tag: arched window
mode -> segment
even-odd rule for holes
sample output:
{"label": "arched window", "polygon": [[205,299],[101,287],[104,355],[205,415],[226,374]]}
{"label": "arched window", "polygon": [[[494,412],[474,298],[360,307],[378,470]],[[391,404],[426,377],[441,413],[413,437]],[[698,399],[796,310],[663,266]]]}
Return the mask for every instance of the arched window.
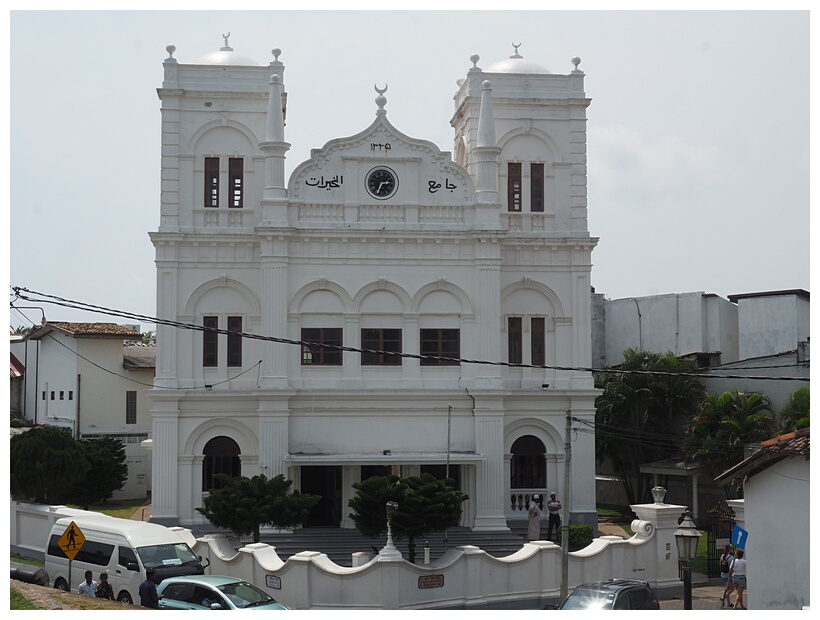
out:
{"label": "arched window", "polygon": [[241,476],[240,452],[239,447],[233,439],[223,436],[212,438],[207,442],[203,451],[204,457],[202,471],[202,491],[208,491],[221,488],[222,484],[213,477],[219,473],[225,473],[233,477]]}
{"label": "arched window", "polygon": [[519,437],[512,445],[511,474],[511,489],[546,489],[546,473],[545,446],[539,439],[530,435]]}

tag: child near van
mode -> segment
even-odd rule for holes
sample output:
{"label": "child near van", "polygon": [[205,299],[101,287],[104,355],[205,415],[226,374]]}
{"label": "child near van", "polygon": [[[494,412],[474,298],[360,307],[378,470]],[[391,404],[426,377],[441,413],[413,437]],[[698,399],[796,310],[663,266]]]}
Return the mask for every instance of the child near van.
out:
{"label": "child near van", "polygon": [[96,593],[96,597],[105,599],[114,600],[114,596],[113,589],[111,585],[108,581],[108,575],[105,571],[100,574],[100,582],[97,587]]}

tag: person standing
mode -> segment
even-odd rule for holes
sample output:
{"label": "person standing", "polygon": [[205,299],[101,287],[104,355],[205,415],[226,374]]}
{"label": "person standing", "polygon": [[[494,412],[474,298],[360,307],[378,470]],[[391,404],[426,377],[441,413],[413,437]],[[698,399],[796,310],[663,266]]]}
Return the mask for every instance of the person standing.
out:
{"label": "person standing", "polygon": [[534,493],[528,507],[528,515],[529,517],[527,537],[529,542],[540,539],[540,533],[542,512],[538,504],[538,500],[540,499],[540,495]]}
{"label": "person standing", "polygon": [[738,549],[735,558],[731,564],[730,573],[730,578],[732,578],[737,593],[733,609],[747,609],[743,602],[743,593],[747,587],[747,581],[746,577],[747,569],[747,563],[745,558],[743,549]]}
{"label": "person standing", "polygon": [[720,569],[720,578],[724,581],[725,585],[723,596],[721,598],[721,608],[724,608],[727,604],[731,606],[730,594],[734,589],[734,583],[729,577],[731,564],[734,559],[731,550],[731,545],[726,544],[723,553],[720,557],[719,563]]}
{"label": "person standing", "polygon": [[560,515],[560,511],[562,507],[561,503],[557,498],[555,492],[550,493],[550,498],[547,503],[548,515],[548,529],[547,540],[551,540],[552,531],[554,526],[556,533],[556,542],[558,542],[561,523]]}
{"label": "person standing", "polygon": [[146,573],[146,579],[140,584],[139,589],[140,602],[142,606],[155,609],[159,608],[158,603],[159,597],[154,579],[156,574],[156,570],[150,569]]}
{"label": "person standing", "polygon": [[91,570],[86,570],[85,573],[85,580],[79,585],[78,590],[78,594],[92,597],[96,596],[97,583],[92,579],[93,575]]}
{"label": "person standing", "polygon": [[96,597],[111,600],[115,600],[114,597],[113,589],[111,585],[108,580],[108,575],[105,571],[100,574],[100,581],[97,587],[96,593]]}

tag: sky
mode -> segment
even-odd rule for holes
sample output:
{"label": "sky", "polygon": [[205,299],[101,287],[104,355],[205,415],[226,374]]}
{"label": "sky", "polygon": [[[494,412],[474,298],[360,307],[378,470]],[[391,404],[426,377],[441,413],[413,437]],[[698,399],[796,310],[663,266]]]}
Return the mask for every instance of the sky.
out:
{"label": "sky", "polygon": [[[154,249],[147,234],[159,226],[160,102],[155,90],[161,86],[166,45],[175,44],[179,63],[191,63],[222,46],[225,33],[234,51],[267,66],[273,48],[280,48],[288,101],[286,139],[292,145],[287,155],[286,174],[329,140],[357,133],[371,124],[376,110],[374,84],[387,85],[388,117],[396,129],[452,152],[454,133],[450,125],[457,80],[466,76],[475,52],[482,68],[512,55],[515,42],[521,55],[558,73],[570,73],[574,56],[580,56],[587,98],[588,207],[590,235],[600,239],[593,253],[592,286],[609,299],[699,291],[721,295],[810,287],[809,156],[810,37],[808,11],[412,11],[95,11],[13,10],[8,14],[10,38],[9,285],[147,316],[156,315]],[[42,308],[48,321],[128,321],[123,319],[50,305]],[[41,310],[10,311],[11,328],[41,322]]]}

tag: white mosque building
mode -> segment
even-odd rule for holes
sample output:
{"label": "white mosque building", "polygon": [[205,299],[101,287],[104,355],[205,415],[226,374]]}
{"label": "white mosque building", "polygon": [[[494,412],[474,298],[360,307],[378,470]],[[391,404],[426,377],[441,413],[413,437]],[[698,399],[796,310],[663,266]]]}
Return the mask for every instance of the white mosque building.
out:
{"label": "white mosque building", "polygon": [[[226,40],[221,50],[188,64],[176,59],[169,45],[160,94],[162,122],[161,209],[158,230],[149,234],[156,250],[158,317],[204,330],[158,325],[155,387],[147,392],[152,404],[152,520],[166,525],[205,526],[198,511],[218,472],[248,476],[285,474],[300,491],[323,496],[306,526],[353,528],[347,505],[356,482],[373,475],[449,474],[468,495],[460,525],[479,531],[506,531],[510,520],[525,518],[528,497],[554,489],[562,496],[565,473],[570,473],[570,522],[596,524],[594,437],[595,391],[591,372],[591,253],[597,242],[587,228],[586,99],[579,58],[567,74],[556,74],[518,54],[482,69],[477,54],[457,89],[453,118],[455,158],[429,141],[404,134],[389,122],[386,89],[377,89],[373,122],[355,135],[330,140],[286,176],[284,65],[277,48],[266,66],[235,53]],[[567,412],[573,420],[571,472],[566,472]]]}

